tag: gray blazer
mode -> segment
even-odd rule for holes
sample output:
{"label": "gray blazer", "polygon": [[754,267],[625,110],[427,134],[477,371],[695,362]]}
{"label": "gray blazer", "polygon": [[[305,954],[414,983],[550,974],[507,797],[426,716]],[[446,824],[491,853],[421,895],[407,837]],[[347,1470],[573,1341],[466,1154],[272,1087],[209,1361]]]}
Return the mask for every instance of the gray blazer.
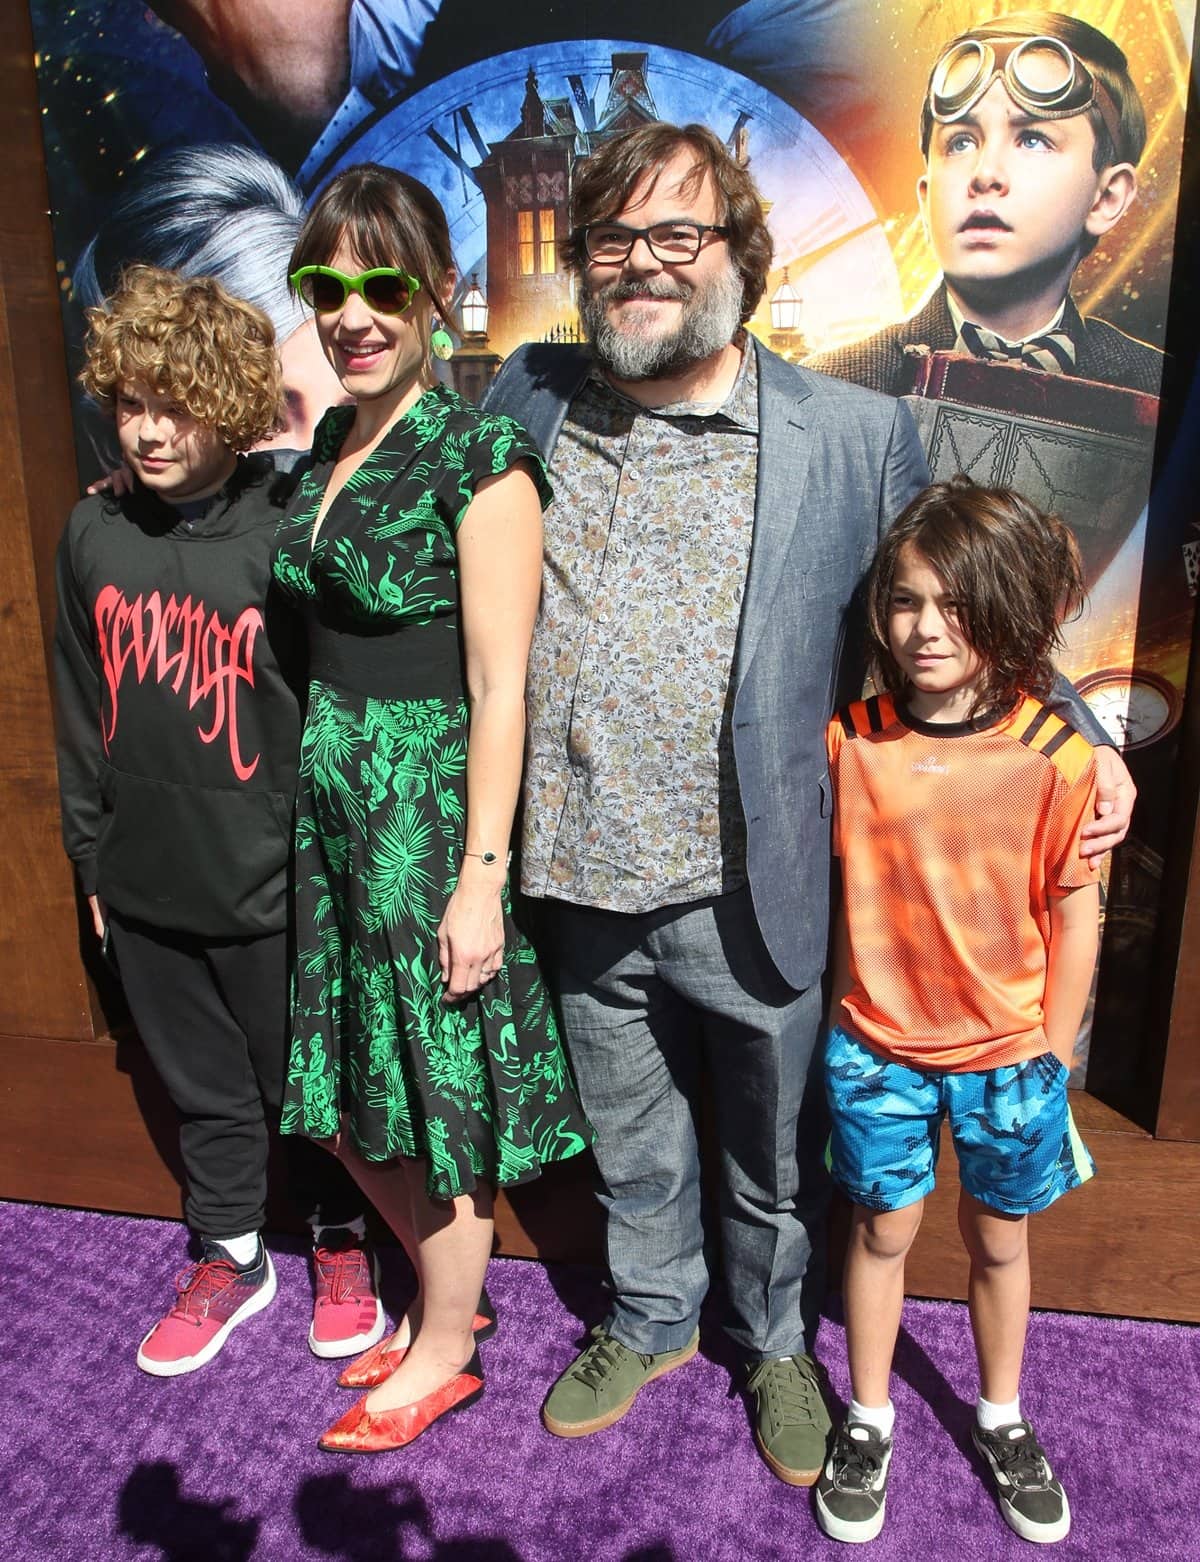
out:
{"label": "gray blazer", "polygon": [[[829,905],[829,838],[832,797],[826,762],[825,729],[833,708],[862,694],[864,639],[856,608],[858,587],[880,539],[907,503],[930,479],[912,417],[902,402],[807,368],[793,366],[754,340],[758,357],[759,443],[754,531],[734,666],[733,737],[738,784],[747,827],[749,885],[760,931],[779,972],[798,991],[818,981],[825,964]],[[487,410],[504,412],[524,424],[549,462],[568,407],[591,367],[588,350],[570,345],[533,344],[520,348],[507,359],[484,399]],[[1093,743],[1108,741],[1069,684],[1049,702]]]}
{"label": "gray blazer", "polygon": [[913,419],[900,402],[789,364],[758,343],[760,437],[754,533],[734,671],[733,735],[735,759],[748,836],[747,869],[756,916],[768,950],[783,976],[798,990],[818,980],[825,964],[828,927],[829,831],[832,797],[826,764],[825,730],[832,708],[861,693],[863,636],[852,624],[852,599],[880,539],[903,508],[930,480]]}

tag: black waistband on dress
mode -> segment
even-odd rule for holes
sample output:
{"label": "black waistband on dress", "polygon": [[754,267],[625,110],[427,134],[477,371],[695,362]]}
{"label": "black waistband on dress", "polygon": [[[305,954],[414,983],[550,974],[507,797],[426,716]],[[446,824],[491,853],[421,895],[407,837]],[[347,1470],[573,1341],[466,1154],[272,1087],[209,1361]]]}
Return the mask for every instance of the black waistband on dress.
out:
{"label": "black waistband on dress", "polygon": [[315,615],[309,617],[310,678],[359,696],[383,700],[418,700],[441,699],[454,703],[466,697],[457,630],[452,620],[376,633],[337,628],[322,622]]}

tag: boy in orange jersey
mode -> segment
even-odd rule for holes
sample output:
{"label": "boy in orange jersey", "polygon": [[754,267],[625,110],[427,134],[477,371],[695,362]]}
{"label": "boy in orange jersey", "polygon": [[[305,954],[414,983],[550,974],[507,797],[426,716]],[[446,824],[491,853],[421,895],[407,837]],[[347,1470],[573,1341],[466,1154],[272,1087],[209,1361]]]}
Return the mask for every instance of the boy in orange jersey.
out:
{"label": "boy in orange jersey", "polygon": [[1095,806],[1095,767],[1091,746],[1045,706],[1060,621],[1084,600],[1078,552],[1068,528],[1010,491],[984,489],[958,478],[927,489],[906,508],[878,552],[868,583],[869,639],[878,696],[843,708],[830,723],[827,741],[836,802],[834,845],[842,867],[844,909],[834,970],[834,1024],[826,1057],[833,1175],[855,1205],[844,1282],[852,1402],[817,1484],[817,1513],[824,1532],[843,1541],[870,1541],[883,1525],[894,1415],[887,1388],[903,1298],[904,1265],[934,1174],[941,1121],[949,1118],[961,1173],[960,1227],[970,1260],[969,1300],[982,1388],[973,1435],[1007,1523],[1028,1541],[1055,1542],[1070,1529],[1069,1503],[1019,1405],[1019,1379],[1029,1308],[1028,1217],[1094,1174],[1067,1105],[1066,1081],[1097,955],[1098,869],[1079,856],[1079,832]]}

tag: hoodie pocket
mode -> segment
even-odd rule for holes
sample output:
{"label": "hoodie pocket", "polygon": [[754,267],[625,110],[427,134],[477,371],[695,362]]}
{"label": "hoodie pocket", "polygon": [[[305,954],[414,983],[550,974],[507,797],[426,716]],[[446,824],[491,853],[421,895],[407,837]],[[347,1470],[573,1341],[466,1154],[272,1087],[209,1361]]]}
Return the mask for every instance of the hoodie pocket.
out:
{"label": "hoodie pocket", "polygon": [[205,788],[133,775],[108,768],[101,776],[101,795],[105,813],[98,838],[97,866],[100,895],[119,911],[161,927],[219,937],[251,936],[280,929],[286,923],[288,866],[293,800],[289,794],[250,788]]}

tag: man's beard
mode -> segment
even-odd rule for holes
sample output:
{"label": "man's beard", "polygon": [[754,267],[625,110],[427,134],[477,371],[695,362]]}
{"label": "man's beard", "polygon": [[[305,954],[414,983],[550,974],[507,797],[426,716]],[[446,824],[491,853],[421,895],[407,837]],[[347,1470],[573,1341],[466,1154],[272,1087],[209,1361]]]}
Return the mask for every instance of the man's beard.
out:
{"label": "man's beard", "polygon": [[[630,382],[671,377],[714,355],[732,342],[742,322],[743,280],[731,262],[721,273],[693,287],[662,275],[613,283],[595,292],[582,291],[579,303],[579,316],[599,364],[617,379]],[[627,318],[623,329],[612,324],[605,306],[611,301],[637,298],[674,298],[683,303],[675,328],[665,331],[631,326]]]}

